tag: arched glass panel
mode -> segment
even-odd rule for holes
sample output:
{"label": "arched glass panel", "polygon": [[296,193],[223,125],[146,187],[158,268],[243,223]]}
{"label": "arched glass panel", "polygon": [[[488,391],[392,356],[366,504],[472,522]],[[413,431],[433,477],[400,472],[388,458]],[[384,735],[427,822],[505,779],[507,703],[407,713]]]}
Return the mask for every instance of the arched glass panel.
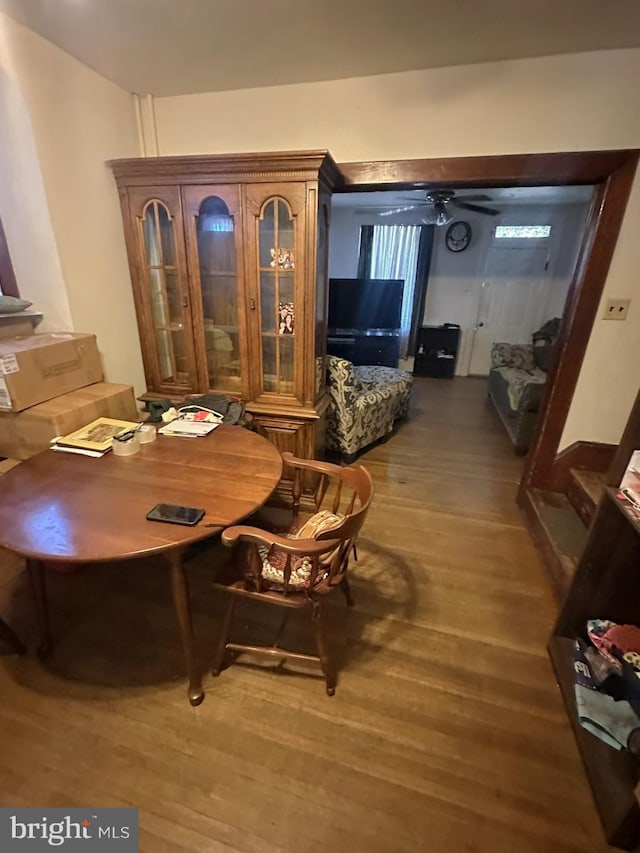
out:
{"label": "arched glass panel", "polygon": [[208,372],[209,376],[209,387],[226,391],[239,391],[241,382],[239,344],[235,227],[234,221],[225,202],[220,197],[212,196],[202,201],[196,221],[198,255]]}
{"label": "arched glass panel", "polygon": [[189,379],[183,318],[183,303],[176,261],[174,222],[164,202],[154,199],[147,204],[142,215],[142,229],[146,264],[145,275],[154,329],[154,336],[161,381],[166,384],[187,384]]}
{"label": "arched glass panel", "polygon": [[296,327],[295,284],[296,267],[295,248],[295,223],[288,205],[283,199],[275,198],[265,204],[258,225],[258,253],[260,277],[261,339],[264,391],[287,395],[294,394],[294,358]]}

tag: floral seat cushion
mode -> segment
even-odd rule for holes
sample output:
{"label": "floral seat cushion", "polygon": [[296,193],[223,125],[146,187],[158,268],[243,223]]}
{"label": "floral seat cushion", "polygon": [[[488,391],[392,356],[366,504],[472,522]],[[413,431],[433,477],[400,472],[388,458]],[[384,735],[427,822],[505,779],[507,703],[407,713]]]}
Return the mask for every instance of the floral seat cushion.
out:
{"label": "floral seat cushion", "polygon": [[[315,539],[320,533],[337,527],[343,521],[343,516],[331,512],[327,510],[322,510],[312,515],[300,528],[292,528],[285,536],[292,539]],[[275,548],[270,549],[265,546],[259,546],[258,550],[262,563],[262,576],[270,587],[280,589],[284,587],[284,572],[287,560],[286,553]],[[301,590],[309,587],[312,568],[312,560],[305,555],[292,560],[289,587]],[[335,550],[321,556],[319,562],[321,567],[328,565],[335,554]],[[316,584],[325,578],[325,573],[319,572],[315,580]]]}
{"label": "floral seat cushion", "polygon": [[517,344],[497,342],[492,345],[491,354],[491,367],[496,368],[507,367],[531,372],[536,369],[536,365],[534,357],[533,346],[528,344]]}

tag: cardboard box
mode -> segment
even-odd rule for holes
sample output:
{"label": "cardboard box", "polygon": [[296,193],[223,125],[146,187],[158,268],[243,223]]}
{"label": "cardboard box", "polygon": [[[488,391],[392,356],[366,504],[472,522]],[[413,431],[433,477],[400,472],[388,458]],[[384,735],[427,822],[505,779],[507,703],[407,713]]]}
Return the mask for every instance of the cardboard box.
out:
{"label": "cardboard box", "polygon": [[0,339],[0,411],[11,411],[18,412],[76,389],[101,381],[103,374],[95,336],[81,333],[46,333],[17,337]]}
{"label": "cardboard box", "polygon": [[47,449],[52,438],[71,432],[102,416],[135,421],[142,419],[138,410],[132,386],[128,385],[100,382],[63,395],[25,410],[19,413],[0,413],[0,456],[23,460]]}

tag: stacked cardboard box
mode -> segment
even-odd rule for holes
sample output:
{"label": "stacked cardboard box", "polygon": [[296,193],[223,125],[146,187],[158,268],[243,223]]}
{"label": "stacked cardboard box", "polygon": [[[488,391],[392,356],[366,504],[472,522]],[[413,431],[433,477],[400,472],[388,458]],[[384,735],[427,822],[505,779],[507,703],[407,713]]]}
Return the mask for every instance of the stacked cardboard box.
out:
{"label": "stacked cardboard box", "polygon": [[72,431],[102,416],[136,421],[139,414],[132,386],[102,382],[103,374],[95,336],[76,333],[47,333],[0,339],[0,456],[23,460],[47,448],[52,438]]}

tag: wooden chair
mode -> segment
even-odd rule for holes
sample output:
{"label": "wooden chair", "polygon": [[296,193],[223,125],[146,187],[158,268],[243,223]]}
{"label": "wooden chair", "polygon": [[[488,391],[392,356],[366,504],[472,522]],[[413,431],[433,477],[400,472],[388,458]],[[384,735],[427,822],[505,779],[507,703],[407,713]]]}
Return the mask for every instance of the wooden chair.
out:
{"label": "wooden chair", "polygon": [[[353,603],[347,578],[349,559],[372,500],[373,484],[369,473],[364,467],[345,467],[318,461],[299,459],[285,452],[282,460],[295,471],[286,529],[271,524],[270,528],[234,525],[223,532],[221,541],[228,546],[236,546],[231,558],[213,584],[228,593],[229,598],[212,669],[214,675],[220,675],[227,649],[266,655],[279,661],[288,659],[318,662],[325,678],[327,694],[331,696],[335,693],[336,673],[331,661],[322,621],[321,600],[339,586],[350,607]],[[259,600],[285,609],[278,634],[272,646],[250,646],[229,642],[237,596]],[[308,608],[314,625],[318,656],[283,650],[277,645],[290,608]]]}

